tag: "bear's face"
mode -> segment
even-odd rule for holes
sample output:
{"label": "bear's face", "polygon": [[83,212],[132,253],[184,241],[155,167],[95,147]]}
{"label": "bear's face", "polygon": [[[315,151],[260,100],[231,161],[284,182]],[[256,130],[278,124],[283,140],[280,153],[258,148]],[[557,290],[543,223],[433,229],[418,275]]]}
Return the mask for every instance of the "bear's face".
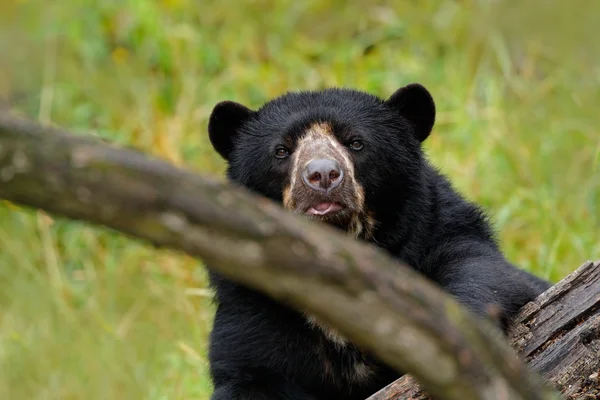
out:
{"label": "bear's face", "polygon": [[429,92],[421,85],[411,84],[397,90],[389,99],[384,101],[372,95],[347,89],[331,89],[315,92],[288,93],[267,103],[256,112],[238,103],[226,101],[215,105],[209,121],[209,137],[214,148],[228,163],[228,175],[229,179],[251,190],[281,203],[287,210],[329,223],[359,237],[369,237],[387,212],[400,210],[420,180],[422,158],[421,142],[429,136],[435,120],[435,105]]}

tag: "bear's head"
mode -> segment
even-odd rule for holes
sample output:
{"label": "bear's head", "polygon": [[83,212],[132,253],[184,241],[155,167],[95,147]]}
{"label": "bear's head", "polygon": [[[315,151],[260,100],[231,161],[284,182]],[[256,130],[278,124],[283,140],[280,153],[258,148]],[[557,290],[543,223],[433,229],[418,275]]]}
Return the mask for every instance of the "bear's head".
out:
{"label": "bear's head", "polygon": [[256,111],[229,100],[215,105],[209,120],[209,137],[214,148],[228,163],[227,175],[230,180],[281,204],[289,211],[327,222],[357,237],[370,238],[381,221],[394,218],[403,208],[418,191],[421,180],[423,158],[420,144],[430,135],[435,119],[435,104],[429,92],[420,84],[410,84],[399,89],[385,101],[369,94],[349,89],[329,89],[311,92],[291,92],[268,102]]}

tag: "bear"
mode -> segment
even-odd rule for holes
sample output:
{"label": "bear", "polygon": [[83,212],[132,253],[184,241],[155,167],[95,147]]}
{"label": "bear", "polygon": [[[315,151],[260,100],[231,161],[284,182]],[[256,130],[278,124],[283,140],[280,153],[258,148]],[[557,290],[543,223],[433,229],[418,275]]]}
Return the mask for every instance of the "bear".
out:
{"label": "bear", "polygon": [[[288,211],[334,227],[355,239],[370,243],[410,266],[453,296],[478,317],[489,318],[491,308],[495,311],[495,326],[505,334],[511,319],[519,309],[549,287],[549,282],[518,268],[508,261],[499,248],[495,232],[484,210],[457,192],[448,178],[427,160],[422,144],[434,129],[436,106],[432,95],[422,84],[412,83],[400,87],[386,99],[351,88],[328,88],[310,91],[291,91],[274,98],[255,110],[227,99],[215,105],[208,120],[208,134],[212,147],[227,163],[227,180],[277,202]],[[215,314],[208,345],[210,377],[213,384],[212,400],[352,400],[365,399],[402,375],[302,310],[296,310],[222,276],[208,268],[209,282],[214,292]]]}

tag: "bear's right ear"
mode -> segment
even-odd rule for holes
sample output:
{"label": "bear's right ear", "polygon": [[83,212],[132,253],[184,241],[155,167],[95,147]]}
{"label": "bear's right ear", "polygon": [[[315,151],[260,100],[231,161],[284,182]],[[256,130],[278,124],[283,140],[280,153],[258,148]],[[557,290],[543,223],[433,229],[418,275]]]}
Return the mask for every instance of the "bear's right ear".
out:
{"label": "bear's right ear", "polygon": [[252,117],[255,112],[243,105],[239,103],[231,101],[222,101],[214,107],[210,116],[208,127],[209,138],[215,150],[227,161],[233,148],[234,138],[239,134],[238,130],[245,121]]}

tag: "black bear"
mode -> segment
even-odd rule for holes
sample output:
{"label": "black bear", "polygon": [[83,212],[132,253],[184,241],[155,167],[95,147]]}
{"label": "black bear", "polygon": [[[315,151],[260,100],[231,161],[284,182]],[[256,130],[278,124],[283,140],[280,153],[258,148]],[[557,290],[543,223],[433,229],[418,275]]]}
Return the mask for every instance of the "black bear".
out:
{"label": "black bear", "polygon": [[[514,267],[501,253],[487,218],[479,207],[460,196],[446,178],[426,160],[421,145],[433,128],[436,113],[433,98],[421,84],[411,84],[400,88],[386,100],[356,90],[335,88],[324,90],[286,93],[254,111],[236,102],[224,101],[215,106],[209,120],[209,137],[214,148],[228,163],[228,179],[281,204],[289,211],[333,225],[358,239],[370,242],[410,265],[441,286],[479,316],[484,317],[491,305],[498,310],[498,327],[503,330],[518,309],[549,287],[549,283]],[[398,373],[305,313],[291,309],[211,271],[210,282],[215,291],[216,313],[209,346],[210,374],[214,385],[213,400],[363,400],[398,377]]]}

